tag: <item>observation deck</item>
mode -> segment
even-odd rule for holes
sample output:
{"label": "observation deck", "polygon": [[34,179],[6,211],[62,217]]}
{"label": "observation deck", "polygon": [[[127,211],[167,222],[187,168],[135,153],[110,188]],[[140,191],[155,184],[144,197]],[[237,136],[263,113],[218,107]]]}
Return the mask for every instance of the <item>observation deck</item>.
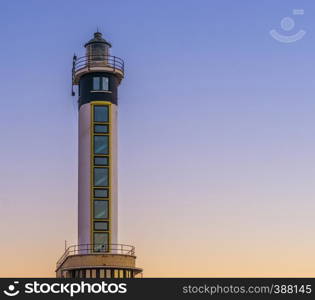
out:
{"label": "observation deck", "polygon": [[58,278],[133,278],[137,275],[142,275],[142,269],[136,267],[135,262],[136,258],[135,253],[135,247],[130,245],[118,244],[101,245],[91,244],[83,244],[81,245],[73,245],[67,248],[64,253],[58,261],[56,265],[56,274]]}
{"label": "observation deck", "polygon": [[118,78],[119,82],[124,78],[124,61],[120,58],[115,56],[109,55],[103,55],[98,54],[94,55],[88,55],[77,58],[75,55],[73,59],[72,76],[72,81],[73,85],[77,85],[81,76],[88,73],[95,72],[105,72],[112,73]]}

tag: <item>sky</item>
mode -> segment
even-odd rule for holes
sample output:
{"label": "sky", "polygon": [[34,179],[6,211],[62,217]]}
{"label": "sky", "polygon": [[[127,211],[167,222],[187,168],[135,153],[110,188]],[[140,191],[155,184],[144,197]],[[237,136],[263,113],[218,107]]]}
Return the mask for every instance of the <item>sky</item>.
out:
{"label": "sky", "polygon": [[[78,119],[76,97],[71,97],[71,67],[73,54],[84,55],[83,45],[98,28],[113,45],[111,53],[124,59],[126,76],[119,89],[119,243],[136,245],[137,265],[143,268],[145,277],[297,277],[314,276],[315,224],[315,73],[314,64],[315,42],[315,5],[313,1],[192,0],[156,1],[133,0],[49,1],[7,1],[0,1],[0,106],[0,259],[0,277],[54,277],[55,263],[63,253],[65,240],[69,244],[77,244],[77,159]],[[289,38],[302,30],[306,33],[300,40],[284,43],[270,36],[271,29]],[[294,14],[294,9],[304,9],[304,14]]]}

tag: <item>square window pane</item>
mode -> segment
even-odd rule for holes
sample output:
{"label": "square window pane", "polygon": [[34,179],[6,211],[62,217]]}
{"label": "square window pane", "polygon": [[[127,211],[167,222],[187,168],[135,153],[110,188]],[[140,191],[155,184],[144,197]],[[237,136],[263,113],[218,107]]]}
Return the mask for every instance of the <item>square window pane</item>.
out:
{"label": "square window pane", "polygon": [[97,219],[108,219],[108,201],[106,200],[94,200],[94,218]]}
{"label": "square window pane", "polygon": [[102,125],[94,125],[94,132],[97,133],[108,133],[109,131],[109,126],[106,124]]}
{"label": "square window pane", "polygon": [[94,170],[94,186],[108,186],[109,184],[109,169],[107,168],[95,167]]}
{"label": "square window pane", "polygon": [[109,193],[108,189],[94,189],[94,197],[99,198],[107,198],[109,197]]}
{"label": "square window pane", "polygon": [[104,106],[94,106],[94,122],[108,122],[109,120],[109,107],[106,105],[102,105]]}
{"label": "square window pane", "polygon": [[102,77],[102,90],[108,91],[109,89],[109,78],[107,77]]}
{"label": "square window pane", "polygon": [[94,233],[94,251],[99,252],[107,252],[108,250],[108,233]]}
{"label": "square window pane", "polygon": [[94,222],[94,230],[101,230],[106,231],[110,230],[107,228],[109,228],[108,224],[109,226],[108,222]]}
{"label": "square window pane", "polygon": [[109,162],[109,157],[94,157],[94,165],[101,166],[108,166]]}
{"label": "square window pane", "polygon": [[109,136],[101,135],[103,136],[97,135],[95,135],[94,138],[94,154],[108,154],[109,152]]}
{"label": "square window pane", "polygon": [[108,189],[94,189],[94,197],[99,198],[107,198],[109,197],[109,193]]}
{"label": "square window pane", "polygon": [[100,90],[100,77],[93,77],[93,90]]}

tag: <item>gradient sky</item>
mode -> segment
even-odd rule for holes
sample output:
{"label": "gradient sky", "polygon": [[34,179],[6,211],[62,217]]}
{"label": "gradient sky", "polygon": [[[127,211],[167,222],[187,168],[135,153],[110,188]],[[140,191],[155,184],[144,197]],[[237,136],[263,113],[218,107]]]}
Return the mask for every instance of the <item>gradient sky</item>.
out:
{"label": "gradient sky", "polygon": [[[77,244],[77,113],[76,98],[70,95],[72,54],[83,54],[83,45],[98,27],[113,45],[112,54],[122,57],[126,64],[126,75],[119,92],[119,242],[136,245],[137,265],[144,268],[145,277],[260,276],[314,276],[315,226],[315,41],[315,5],[313,1],[192,0],[160,1],[94,1],[7,1],[0,2],[0,34],[1,38],[0,75],[1,108],[0,113],[0,258],[0,277],[53,277],[55,264],[64,251],[64,239],[70,244]],[[302,40],[288,44],[278,42],[269,35],[271,28],[287,36],[303,29],[307,33]],[[291,15],[296,22],[294,29],[287,33],[280,28],[280,20]],[[304,16],[292,16],[292,9],[304,9]]]}

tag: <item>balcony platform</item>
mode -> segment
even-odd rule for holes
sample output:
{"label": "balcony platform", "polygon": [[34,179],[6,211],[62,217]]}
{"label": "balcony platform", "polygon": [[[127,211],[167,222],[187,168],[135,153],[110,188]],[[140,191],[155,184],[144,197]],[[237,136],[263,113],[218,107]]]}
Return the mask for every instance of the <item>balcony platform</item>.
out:
{"label": "balcony platform", "polygon": [[136,261],[135,250],[133,246],[118,244],[113,244],[111,245],[105,245],[109,248],[101,251],[95,251],[95,245],[80,245],[70,246],[59,260],[56,267],[56,277],[59,278],[132,278],[138,276],[142,276],[142,269],[136,267]]}
{"label": "balcony platform", "polygon": [[124,78],[124,61],[120,58],[115,56],[107,55],[88,55],[90,56],[85,56],[77,58],[75,57],[73,61],[72,76],[72,83],[76,86],[79,82],[80,78],[84,75],[88,73],[95,72],[103,72],[112,73],[118,78],[119,82]]}

